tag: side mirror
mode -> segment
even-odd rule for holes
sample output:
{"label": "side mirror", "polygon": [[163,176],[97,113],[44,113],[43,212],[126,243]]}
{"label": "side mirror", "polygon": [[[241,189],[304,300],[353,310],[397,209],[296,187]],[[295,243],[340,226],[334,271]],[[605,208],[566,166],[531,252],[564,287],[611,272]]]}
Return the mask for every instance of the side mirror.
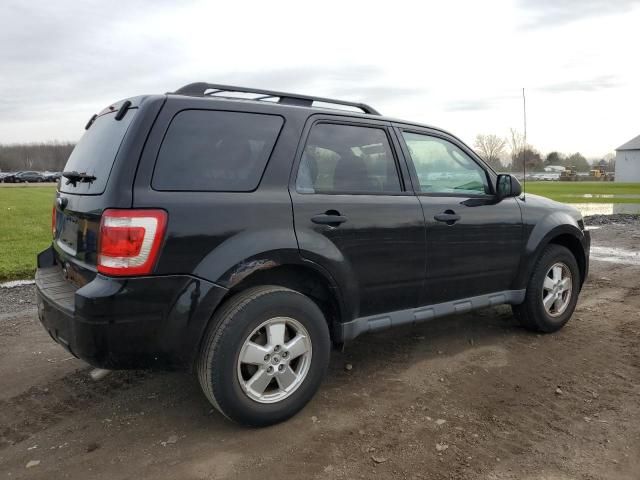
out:
{"label": "side mirror", "polygon": [[520,183],[517,178],[509,174],[499,174],[497,179],[496,186],[496,190],[497,196],[499,201],[505,198],[514,197],[519,197],[522,193],[522,188]]}

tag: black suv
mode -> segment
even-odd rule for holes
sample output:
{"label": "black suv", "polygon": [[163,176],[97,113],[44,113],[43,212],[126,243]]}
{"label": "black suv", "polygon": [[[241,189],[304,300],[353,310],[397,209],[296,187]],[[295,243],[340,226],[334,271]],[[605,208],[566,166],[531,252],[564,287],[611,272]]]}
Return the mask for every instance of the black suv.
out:
{"label": "black suv", "polygon": [[285,93],[195,82],[170,94],[135,97],[113,104],[88,121],[87,130],[70,157],[58,187],[52,217],[52,245],[38,256],[37,284],[39,318],[51,336],[73,354],[95,366],[109,369],[146,367],[194,369],[209,401],[229,418],[248,425],[266,425],[281,421],[298,412],[314,395],[327,368],[331,347],[343,344],[361,334],[499,304],[511,304],[517,318],[527,327],[544,333],[558,330],[570,319],[588,269],[590,239],[578,210],[531,194],[522,198],[519,182],[511,175],[498,175],[463,142],[441,129],[383,117],[368,105]]}

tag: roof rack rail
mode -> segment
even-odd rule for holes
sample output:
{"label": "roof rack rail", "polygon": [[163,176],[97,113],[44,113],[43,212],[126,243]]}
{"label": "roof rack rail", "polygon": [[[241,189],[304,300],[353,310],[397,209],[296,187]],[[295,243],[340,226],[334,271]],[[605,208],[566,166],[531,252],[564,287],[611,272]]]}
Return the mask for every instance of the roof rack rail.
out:
{"label": "roof rack rail", "polygon": [[212,84],[204,82],[196,82],[184,86],[173,92],[175,94],[193,96],[215,96],[220,93],[229,92],[249,93],[261,95],[251,100],[262,100],[270,98],[279,98],[278,103],[311,107],[314,102],[319,102],[337,105],[349,106],[362,110],[365,114],[380,115],[380,113],[372,107],[367,104],[327,98],[311,96],[282,92],[267,90],[216,84]]}

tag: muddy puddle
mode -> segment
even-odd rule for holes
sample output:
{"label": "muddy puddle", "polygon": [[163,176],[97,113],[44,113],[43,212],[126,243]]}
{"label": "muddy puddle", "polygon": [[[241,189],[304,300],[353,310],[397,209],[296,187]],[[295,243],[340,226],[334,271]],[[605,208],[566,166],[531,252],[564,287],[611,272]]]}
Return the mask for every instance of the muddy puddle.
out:
{"label": "muddy puddle", "polygon": [[630,265],[640,266],[640,240],[639,238],[638,243],[639,249],[633,250],[613,247],[593,246],[591,248],[591,259],[612,263]]}

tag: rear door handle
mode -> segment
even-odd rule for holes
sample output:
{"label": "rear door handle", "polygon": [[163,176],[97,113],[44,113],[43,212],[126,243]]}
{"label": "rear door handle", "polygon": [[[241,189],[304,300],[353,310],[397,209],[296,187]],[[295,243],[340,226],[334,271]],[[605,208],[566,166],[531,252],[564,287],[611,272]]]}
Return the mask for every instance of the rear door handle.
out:
{"label": "rear door handle", "polygon": [[460,215],[456,214],[451,210],[446,210],[445,212],[435,215],[434,218],[436,221],[443,222],[447,223],[447,225],[452,225],[461,219]]}
{"label": "rear door handle", "polygon": [[338,226],[343,223],[347,221],[347,217],[341,215],[337,212],[333,211],[329,211],[325,213],[313,216],[311,219],[312,222],[316,224],[326,225],[333,226]]}

